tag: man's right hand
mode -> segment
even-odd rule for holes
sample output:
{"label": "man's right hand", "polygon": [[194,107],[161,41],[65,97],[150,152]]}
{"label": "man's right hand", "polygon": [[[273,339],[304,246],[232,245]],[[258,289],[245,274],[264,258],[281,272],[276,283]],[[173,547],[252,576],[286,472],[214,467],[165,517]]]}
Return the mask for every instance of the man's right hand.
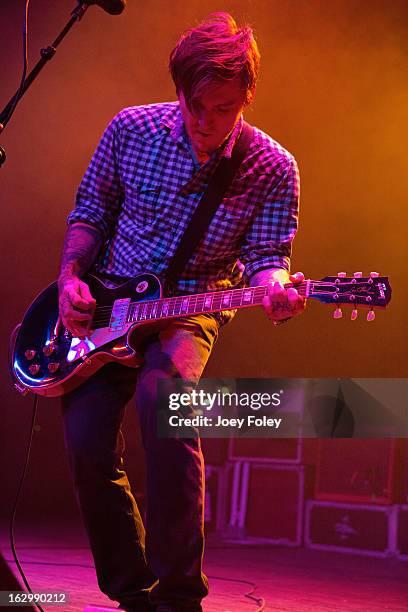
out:
{"label": "man's right hand", "polygon": [[59,289],[59,307],[60,317],[64,326],[76,337],[83,338],[89,335],[92,320],[96,305],[96,301],[92,296],[88,285],[76,276],[71,276],[67,278],[60,278],[58,283]]}

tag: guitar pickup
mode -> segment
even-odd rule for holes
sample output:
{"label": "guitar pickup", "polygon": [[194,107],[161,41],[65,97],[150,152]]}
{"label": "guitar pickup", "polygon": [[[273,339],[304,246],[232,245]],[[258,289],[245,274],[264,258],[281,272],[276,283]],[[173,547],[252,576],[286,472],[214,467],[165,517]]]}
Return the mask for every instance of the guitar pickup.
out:
{"label": "guitar pickup", "polygon": [[112,312],[109,325],[109,331],[120,331],[125,329],[126,325],[127,316],[131,299],[129,298],[115,300],[113,305]]}

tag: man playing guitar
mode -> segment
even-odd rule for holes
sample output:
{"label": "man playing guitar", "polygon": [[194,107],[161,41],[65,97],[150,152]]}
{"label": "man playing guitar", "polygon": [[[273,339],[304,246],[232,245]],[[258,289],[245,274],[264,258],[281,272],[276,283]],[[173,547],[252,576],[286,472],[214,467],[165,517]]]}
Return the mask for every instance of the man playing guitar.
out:
{"label": "man playing guitar", "polygon": [[[111,362],[62,398],[66,444],[77,494],[91,546],[100,589],[127,610],[174,612],[202,610],[200,601],[208,594],[208,582],[202,571],[203,543],[203,460],[199,439],[158,438],[156,426],[157,380],[181,378],[198,382],[221,327],[234,316],[233,310],[226,311],[173,318],[149,336],[144,347],[144,364],[138,370]],[[60,314],[64,326],[75,336],[83,339],[87,334],[96,303],[85,280],[80,280],[91,270],[110,288],[145,271],[163,277],[211,176],[222,158],[230,156],[243,128],[243,111],[253,100],[259,65],[259,53],[250,27],[239,28],[228,13],[216,13],[183,35],[172,52],[169,65],[179,101],[123,109],[108,125],[79,187],[75,208],[69,215],[58,286]],[[269,285],[269,295],[262,301],[267,315],[275,325],[304,311],[305,300],[294,287],[284,289],[284,284],[302,282],[303,274],[289,275],[291,245],[297,229],[299,189],[297,166],[294,157],[262,131],[254,127],[247,153],[203,237],[199,240],[176,285],[176,294],[181,295],[232,288],[245,280],[253,286]],[[121,425],[126,404],[135,394],[147,464],[147,497],[146,530],[131,492],[121,457]]]}

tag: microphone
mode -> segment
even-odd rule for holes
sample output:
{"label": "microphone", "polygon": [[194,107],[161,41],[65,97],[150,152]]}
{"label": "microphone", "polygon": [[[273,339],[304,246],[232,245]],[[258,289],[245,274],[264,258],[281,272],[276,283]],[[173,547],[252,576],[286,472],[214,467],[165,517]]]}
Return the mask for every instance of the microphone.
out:
{"label": "microphone", "polygon": [[83,3],[89,5],[93,5],[95,4],[99,6],[108,13],[112,15],[117,15],[123,12],[126,6],[126,0],[82,0]]}

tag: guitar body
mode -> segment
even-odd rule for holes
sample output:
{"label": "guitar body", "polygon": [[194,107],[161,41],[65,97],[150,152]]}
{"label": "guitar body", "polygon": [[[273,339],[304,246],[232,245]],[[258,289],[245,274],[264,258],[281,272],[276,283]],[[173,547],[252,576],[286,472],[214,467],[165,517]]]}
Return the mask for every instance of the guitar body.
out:
{"label": "guitar body", "polygon": [[[18,386],[40,395],[49,396],[59,396],[77,387],[105,364],[115,361],[131,367],[138,367],[143,362],[138,350],[147,335],[155,332],[158,324],[150,321],[131,323],[121,320],[121,312],[117,307],[117,317],[106,316],[106,324],[96,329],[85,339],[74,338],[59,322],[58,295],[58,283],[54,282],[35,298],[25,314],[16,336],[11,367]],[[151,274],[141,274],[114,289],[108,287],[94,275],[88,275],[85,279],[97,304],[99,312],[111,312],[115,304],[126,306],[131,300],[132,304],[143,301],[156,300],[162,296],[162,289],[159,279]]]}

